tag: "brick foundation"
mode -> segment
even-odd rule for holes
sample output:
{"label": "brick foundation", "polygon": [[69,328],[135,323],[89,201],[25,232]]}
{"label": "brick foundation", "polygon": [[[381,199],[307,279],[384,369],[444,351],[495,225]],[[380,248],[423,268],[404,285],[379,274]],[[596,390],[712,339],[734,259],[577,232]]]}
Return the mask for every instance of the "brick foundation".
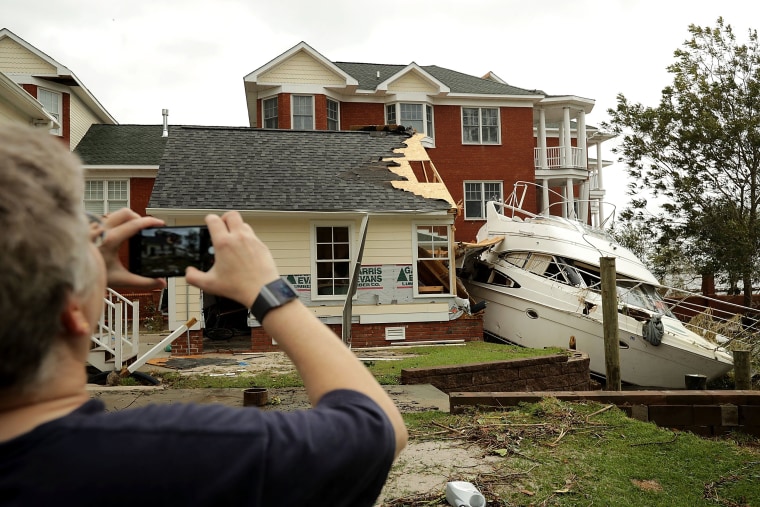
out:
{"label": "brick foundation", "polygon": [[[352,347],[359,348],[390,346],[400,343],[422,343],[446,340],[483,341],[483,323],[481,315],[469,316],[465,315],[456,320],[441,322],[403,323],[371,324],[367,325],[356,324],[352,325]],[[278,351],[279,347],[272,344],[272,338],[260,327],[251,329],[251,350],[255,352],[263,352]],[[387,341],[385,337],[386,327],[404,327],[406,339],[401,341]],[[340,324],[328,325],[340,338],[342,330]]]}
{"label": "brick foundation", "polygon": [[531,358],[489,362],[464,365],[406,369],[401,370],[401,384],[431,384],[444,392],[515,391],[527,392],[553,390],[587,390],[593,388],[589,370],[589,358],[586,354],[577,353],[572,356],[561,354]]}
{"label": "brick foundation", "polygon": [[171,349],[172,355],[195,355],[203,353],[203,337],[202,330],[190,330],[188,338],[188,333],[185,333],[173,341],[171,345]]}

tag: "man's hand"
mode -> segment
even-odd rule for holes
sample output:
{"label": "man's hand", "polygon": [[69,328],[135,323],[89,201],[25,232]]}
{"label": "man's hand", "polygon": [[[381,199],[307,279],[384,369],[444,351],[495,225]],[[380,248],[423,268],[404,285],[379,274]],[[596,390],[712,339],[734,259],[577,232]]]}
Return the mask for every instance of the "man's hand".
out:
{"label": "man's hand", "polygon": [[260,291],[262,286],[279,278],[278,271],[269,249],[255,234],[251,227],[244,221],[238,212],[231,210],[220,217],[216,215],[208,215],[205,220],[208,226],[214,250],[214,266],[207,272],[203,272],[193,267],[188,267],[186,271],[187,282],[207,292],[232,299],[249,308]]}
{"label": "man's hand", "polygon": [[[153,217],[143,217],[128,208],[124,208],[107,216],[103,220],[105,235],[99,249],[106,265],[108,286],[127,287],[147,290],[164,288],[166,284],[165,279],[143,277],[128,271],[119,258],[119,250],[122,244],[139,231],[148,227],[162,226],[165,222]],[[91,228],[91,235],[97,235],[101,231]]]}

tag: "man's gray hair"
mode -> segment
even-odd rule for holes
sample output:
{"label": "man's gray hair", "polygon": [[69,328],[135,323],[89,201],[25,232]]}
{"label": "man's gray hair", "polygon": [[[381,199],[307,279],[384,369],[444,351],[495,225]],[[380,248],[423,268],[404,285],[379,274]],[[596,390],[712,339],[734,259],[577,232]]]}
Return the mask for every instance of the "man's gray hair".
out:
{"label": "man's gray hair", "polygon": [[61,331],[61,313],[69,295],[83,293],[91,284],[96,272],[88,244],[88,225],[83,206],[83,175],[80,162],[61,140],[46,132],[21,125],[0,125],[0,392],[22,390],[35,381],[45,358],[51,350],[55,335]]}

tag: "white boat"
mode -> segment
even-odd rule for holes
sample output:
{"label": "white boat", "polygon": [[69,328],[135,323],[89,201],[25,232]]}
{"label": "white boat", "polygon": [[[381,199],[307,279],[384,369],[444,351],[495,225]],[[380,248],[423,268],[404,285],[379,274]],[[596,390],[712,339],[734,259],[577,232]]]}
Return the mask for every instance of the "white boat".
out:
{"label": "white boat", "polygon": [[[468,253],[460,258],[459,275],[473,300],[487,302],[484,318],[484,328],[487,333],[516,344],[533,348],[553,347],[572,348],[589,354],[591,371],[604,377],[606,371],[600,281],[600,257],[614,257],[617,276],[620,370],[622,382],[633,385],[666,388],[684,388],[686,375],[705,375],[709,380],[722,376],[733,368],[732,356],[728,351],[686,328],[670,311],[667,303],[661,296],[659,282],[637,257],[603,230],[585,225],[575,220],[554,216],[532,214],[509,204],[489,202],[487,206],[487,221],[478,234],[476,244],[469,244]],[[497,211],[497,205],[506,211],[511,217]]]}

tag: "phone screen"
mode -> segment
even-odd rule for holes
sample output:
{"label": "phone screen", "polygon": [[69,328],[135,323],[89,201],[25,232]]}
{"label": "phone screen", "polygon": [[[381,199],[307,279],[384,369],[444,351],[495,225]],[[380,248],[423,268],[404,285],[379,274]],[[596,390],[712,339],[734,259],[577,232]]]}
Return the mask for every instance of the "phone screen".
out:
{"label": "phone screen", "polygon": [[207,226],[177,226],[175,227],[161,227],[144,229],[130,239],[130,271],[140,275],[154,278],[161,277],[184,276],[186,267],[193,266],[204,271],[208,270],[213,264],[213,248]]}

